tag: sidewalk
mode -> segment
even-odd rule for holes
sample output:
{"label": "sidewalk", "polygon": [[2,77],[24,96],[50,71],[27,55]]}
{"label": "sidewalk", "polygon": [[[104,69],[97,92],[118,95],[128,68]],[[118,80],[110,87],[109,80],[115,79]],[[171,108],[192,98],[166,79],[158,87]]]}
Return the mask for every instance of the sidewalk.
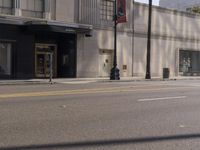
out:
{"label": "sidewalk", "polygon": [[119,80],[111,80],[108,78],[60,78],[54,79],[53,78],[52,83],[49,82],[49,79],[36,79],[18,80],[0,80],[0,86],[3,85],[23,85],[42,84],[84,84],[88,83],[103,82],[128,82],[145,81],[164,81],[181,80],[200,80],[200,77],[177,77],[163,80],[162,78],[153,78],[149,80],[143,79],[145,78],[137,77],[121,77],[121,79]]}

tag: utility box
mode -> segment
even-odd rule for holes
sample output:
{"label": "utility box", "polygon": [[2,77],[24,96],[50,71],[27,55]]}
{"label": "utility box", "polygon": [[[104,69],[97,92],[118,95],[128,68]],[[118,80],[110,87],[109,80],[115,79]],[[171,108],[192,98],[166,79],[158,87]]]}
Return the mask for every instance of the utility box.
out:
{"label": "utility box", "polygon": [[170,72],[169,68],[163,68],[163,79],[169,79]]}

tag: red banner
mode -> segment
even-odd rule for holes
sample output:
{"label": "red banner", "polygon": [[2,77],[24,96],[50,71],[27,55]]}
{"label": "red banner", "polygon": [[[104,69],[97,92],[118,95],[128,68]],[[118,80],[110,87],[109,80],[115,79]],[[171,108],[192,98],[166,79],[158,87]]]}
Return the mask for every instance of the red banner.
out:
{"label": "red banner", "polygon": [[126,15],[126,0],[117,0],[117,23],[122,23],[127,22]]}

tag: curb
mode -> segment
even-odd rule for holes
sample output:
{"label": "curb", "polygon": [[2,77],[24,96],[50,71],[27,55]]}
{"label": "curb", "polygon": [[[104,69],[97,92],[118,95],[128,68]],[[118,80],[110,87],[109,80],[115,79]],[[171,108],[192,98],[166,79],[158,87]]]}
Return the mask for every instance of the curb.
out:
{"label": "curb", "polygon": [[18,85],[35,85],[50,84],[48,85],[57,84],[79,84],[96,83],[103,83],[122,82],[148,82],[165,81],[170,81],[187,80],[200,80],[200,78],[174,78],[164,79],[160,78],[146,79],[133,79],[129,78],[131,79],[112,80],[108,79],[80,79],[82,80],[78,79],[69,80],[67,79],[62,81],[58,81],[54,80],[51,84],[49,81],[28,81],[24,80],[20,81],[21,80],[14,81],[10,80],[12,81],[7,80],[7,81],[0,80],[0,86]]}
{"label": "curb", "polygon": [[20,81],[14,82],[10,81],[12,82],[0,82],[0,86],[4,86],[19,85],[38,85],[45,84],[49,84],[52,85],[50,84],[55,84],[55,82],[52,83],[48,82],[34,81]]}

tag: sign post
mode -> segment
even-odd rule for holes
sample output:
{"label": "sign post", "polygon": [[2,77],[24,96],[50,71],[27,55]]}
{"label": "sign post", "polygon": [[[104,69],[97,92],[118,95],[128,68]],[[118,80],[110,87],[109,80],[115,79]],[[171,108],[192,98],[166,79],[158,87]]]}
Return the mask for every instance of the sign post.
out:
{"label": "sign post", "polygon": [[50,76],[49,81],[52,85],[53,72],[53,53],[50,53]]}
{"label": "sign post", "polygon": [[120,71],[117,67],[117,25],[118,23],[122,23],[126,22],[126,0],[115,0],[114,13],[114,55],[113,68],[111,69],[110,80],[120,80],[120,73],[119,73]]}
{"label": "sign post", "polygon": [[148,24],[148,32],[147,47],[147,57],[146,72],[146,77],[144,78],[148,79],[151,79],[151,25],[152,19],[151,21],[152,13],[152,0],[149,0],[149,9]]}

